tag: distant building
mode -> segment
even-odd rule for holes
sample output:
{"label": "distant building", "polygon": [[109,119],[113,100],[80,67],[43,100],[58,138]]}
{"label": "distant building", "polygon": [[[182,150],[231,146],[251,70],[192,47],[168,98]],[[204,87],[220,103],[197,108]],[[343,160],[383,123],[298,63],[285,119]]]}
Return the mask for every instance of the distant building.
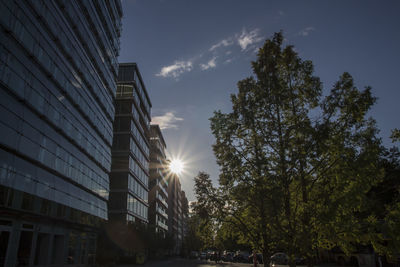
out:
{"label": "distant building", "polygon": [[181,184],[178,175],[171,173],[168,177],[168,227],[169,233],[173,238],[175,242],[175,247],[172,249],[174,254],[181,254],[182,245],[185,234],[185,229],[187,228],[188,208],[188,202],[186,197],[184,191],[181,190]]}
{"label": "distant building", "polygon": [[98,1],[20,1],[0,0],[0,266],[82,264],[94,263],[98,227],[100,222],[108,218],[107,204],[109,193],[109,174],[111,167],[112,124],[114,119],[114,103],[118,66],[117,61],[122,12],[120,0]]}
{"label": "distant building", "polygon": [[147,224],[148,220],[149,162],[150,113],[151,103],[138,68],[135,63],[124,63],[119,65],[115,110],[114,132],[114,136],[112,148],[112,168],[110,176],[110,190],[109,213],[110,220],[133,222],[138,221]]}
{"label": "distant building", "polygon": [[182,235],[184,239],[185,237],[188,229],[187,226],[188,228],[187,222],[188,224],[189,210],[189,204],[188,200],[184,191],[181,191],[181,198],[182,216]]}
{"label": "distant building", "polygon": [[179,234],[178,225],[179,216],[178,209],[178,205],[181,187],[178,176],[174,173],[170,173],[168,177],[168,226],[169,234],[173,239],[175,244],[175,248],[171,248],[173,254],[179,254],[179,245],[178,232]]}
{"label": "distant building", "polygon": [[168,182],[167,177],[168,173],[168,169],[165,152],[166,146],[164,139],[159,126],[157,125],[150,125],[150,184],[149,201],[150,205],[149,212],[149,218],[150,222],[154,227],[156,232],[162,234],[163,238],[167,236],[168,230]]}

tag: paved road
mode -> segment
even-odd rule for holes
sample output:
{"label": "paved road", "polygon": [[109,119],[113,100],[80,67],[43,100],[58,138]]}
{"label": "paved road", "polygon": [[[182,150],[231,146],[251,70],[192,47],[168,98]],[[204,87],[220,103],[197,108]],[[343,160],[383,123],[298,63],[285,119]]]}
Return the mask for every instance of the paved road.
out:
{"label": "paved road", "polygon": [[[193,260],[179,258],[171,259],[162,261],[158,261],[148,262],[143,265],[122,265],[118,267],[140,267],[138,266],[147,267],[253,267],[253,264],[247,263],[232,263],[226,262],[216,263],[211,261],[199,260]],[[340,267],[333,264],[326,264],[322,265],[318,265],[314,267]],[[290,267],[287,265],[274,265],[274,267]],[[258,264],[259,267],[263,267],[263,264]],[[299,267],[307,267],[305,266],[296,266]]]}
{"label": "paved road", "polygon": [[[249,267],[254,265],[248,263],[247,264],[241,263],[231,263],[225,262],[217,263],[209,261],[200,260],[178,259],[169,259],[169,260],[153,262],[149,262],[145,264],[139,266],[148,267]],[[257,265],[261,267],[264,265]]]}

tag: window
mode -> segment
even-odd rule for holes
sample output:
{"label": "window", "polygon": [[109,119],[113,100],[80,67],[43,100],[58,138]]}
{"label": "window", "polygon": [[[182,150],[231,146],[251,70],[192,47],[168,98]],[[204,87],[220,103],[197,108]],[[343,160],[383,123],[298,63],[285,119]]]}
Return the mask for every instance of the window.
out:
{"label": "window", "polygon": [[131,112],[132,105],[130,101],[117,101],[116,106],[116,113],[119,114],[130,114]]}
{"label": "window", "polygon": [[131,85],[123,85],[122,97],[123,96],[132,96],[133,94],[133,86]]}
{"label": "window", "polygon": [[125,157],[114,157],[113,160],[113,169],[127,169],[129,164],[129,162],[127,158]]}
{"label": "window", "polygon": [[23,193],[23,195],[21,209],[29,211],[33,211],[34,209],[34,196],[27,193]]}
{"label": "window", "polygon": [[65,206],[61,204],[57,204],[57,217],[64,218],[66,213],[66,206]]}
{"label": "window", "polygon": [[114,127],[115,131],[129,131],[130,129],[130,118],[128,117],[121,117],[116,119],[114,123]]}
{"label": "window", "polygon": [[117,150],[129,150],[130,148],[130,140],[129,135],[124,135],[120,134],[115,136],[114,141],[113,148]]}
{"label": "window", "polygon": [[25,266],[29,265],[29,261],[31,252],[31,247],[32,243],[33,233],[32,231],[21,231],[19,243],[19,246],[17,254],[17,260],[19,265],[21,266]]}
{"label": "window", "polygon": [[70,211],[70,217],[69,219],[74,222],[77,222],[78,224],[80,217],[80,212],[77,210],[71,208]]}
{"label": "window", "polygon": [[41,207],[40,212],[45,215],[50,215],[51,211],[51,203],[50,201],[46,199],[42,199],[41,203]]}
{"label": "window", "polygon": [[7,187],[1,186],[0,187],[0,206],[6,206],[10,207],[12,206],[13,194],[13,189]]}

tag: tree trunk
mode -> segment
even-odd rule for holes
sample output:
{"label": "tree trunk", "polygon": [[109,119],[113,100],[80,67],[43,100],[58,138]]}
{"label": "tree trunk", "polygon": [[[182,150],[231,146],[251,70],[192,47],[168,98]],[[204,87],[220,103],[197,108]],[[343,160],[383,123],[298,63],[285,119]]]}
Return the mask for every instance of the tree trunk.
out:
{"label": "tree trunk", "polygon": [[315,263],[315,261],[313,257],[311,257],[307,256],[306,261],[308,267],[313,267]]}
{"label": "tree trunk", "polygon": [[263,266],[265,267],[269,267],[270,262],[270,258],[271,256],[269,250],[268,250],[264,247],[262,251],[263,262]]}

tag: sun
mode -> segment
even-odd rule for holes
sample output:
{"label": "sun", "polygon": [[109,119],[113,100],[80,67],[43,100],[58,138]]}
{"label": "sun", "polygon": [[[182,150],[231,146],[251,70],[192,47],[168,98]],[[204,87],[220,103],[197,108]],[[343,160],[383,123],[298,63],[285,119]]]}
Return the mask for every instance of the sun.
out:
{"label": "sun", "polygon": [[183,170],[183,163],[182,161],[178,159],[175,159],[171,161],[169,165],[169,169],[172,170],[170,171],[176,174],[180,174]]}

